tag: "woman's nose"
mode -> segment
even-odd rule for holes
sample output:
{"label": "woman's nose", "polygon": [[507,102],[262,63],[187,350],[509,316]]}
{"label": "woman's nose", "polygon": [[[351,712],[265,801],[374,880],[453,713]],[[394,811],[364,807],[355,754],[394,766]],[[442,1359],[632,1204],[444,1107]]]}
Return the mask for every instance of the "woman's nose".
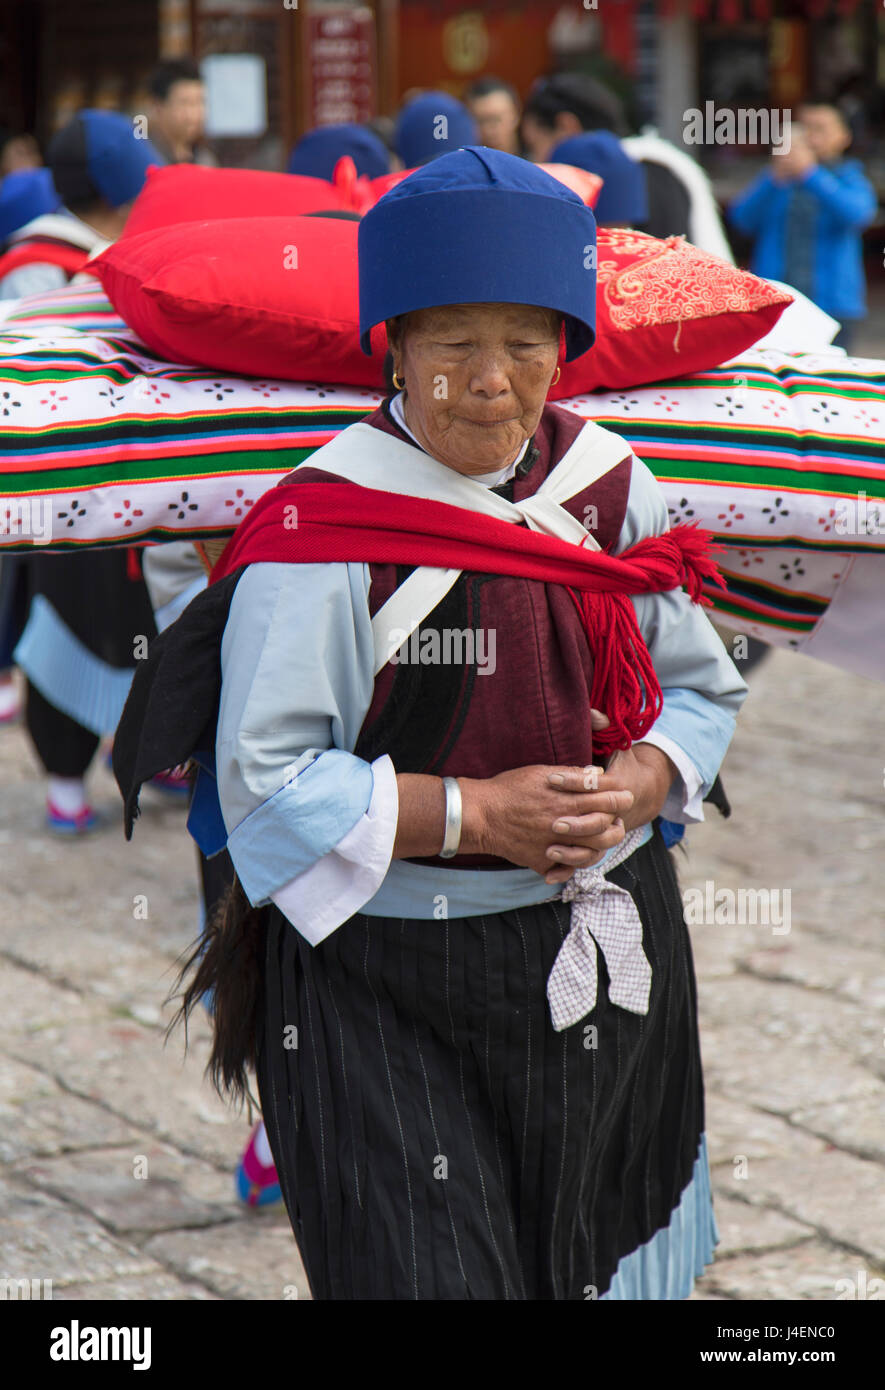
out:
{"label": "woman's nose", "polygon": [[488,395],[497,395],[506,394],[510,389],[510,377],[503,354],[487,353],[477,362],[471,376],[471,390]]}

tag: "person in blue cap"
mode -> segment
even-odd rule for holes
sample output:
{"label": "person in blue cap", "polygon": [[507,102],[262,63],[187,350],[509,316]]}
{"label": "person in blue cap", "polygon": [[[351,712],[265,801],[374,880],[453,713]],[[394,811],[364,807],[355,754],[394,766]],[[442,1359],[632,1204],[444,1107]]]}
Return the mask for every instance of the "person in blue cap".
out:
{"label": "person in blue cap", "polygon": [[56,225],[54,221],[44,222],[43,218],[50,217],[58,211],[61,201],[49,168],[42,167],[10,173],[0,184],[0,299],[17,297],[22,294],[31,292],[30,285],[42,286],[41,273],[22,270],[18,277],[14,274],[25,246],[35,242],[39,245],[50,240],[47,234]]}
{"label": "person in blue cap", "polygon": [[[104,736],[112,734],[131,680],[136,636],[154,634],[153,613],[139,567],[124,550],[61,554],[38,553],[19,561],[27,570],[28,618],[12,656],[26,677],[25,721],[27,729],[47,776],[46,827],[56,834],[75,835],[94,829],[99,820],[87,798],[84,778]],[[53,137],[47,152],[48,167],[62,206],[57,212],[32,219],[21,231],[27,234],[15,246],[28,248],[31,262],[8,276],[2,290],[19,294],[56,289],[65,284],[73,271],[120,234],[150,166],[164,162],[148,141],[136,137],[131,121],[117,112],[83,110]],[[12,581],[4,566],[3,586]]]}
{"label": "person in blue cap", "polygon": [[287,173],[331,180],[336,163],[342,156],[349,155],[354,161],[358,175],[374,179],[390,173],[390,162],[387,150],[380,138],[365,127],[352,123],[346,123],[319,127],[305,134],[292,149],[287,166]]}
{"label": "person in blue cap", "polygon": [[627,155],[640,162],[645,172],[649,210],[644,231],[657,238],[684,234],[691,243],[733,264],[734,259],[722,225],[709,180],[700,165],[686,151],[663,139],[652,127],[644,126],[641,135],[630,135],[624,102],[608,85],[584,72],[562,72],[537,80],[527,97],[520,131],[531,159],[541,162],[551,159],[553,149],[567,139],[585,132],[607,131],[618,137]]}
{"label": "person in blue cap", "polygon": [[[642,558],[680,547],[654,476],[618,437],[546,399],[560,364],[592,349],[595,332],[595,220],[577,196],[536,166],[505,153],[470,145],[433,161],[383,196],[359,226],[360,335],[364,351],[383,322],[393,360],[392,395],[366,419],[348,427],[261,499],[234,536],[208,587],[156,641],[137,675],[115,738],[114,765],[130,835],[141,783],[160,767],[199,753],[205,853],[228,848],[237,880],[194,958],[181,1012],[213,990],[213,1076],[241,1094],[254,1061],[269,1145],[314,1298],[342,1300],[565,1300],[686,1297],[716,1242],[703,1131],[703,1096],[691,954],[674,866],[656,825],[660,812],[692,821],[721,763],[746,688],[702,611],[673,580],[644,574]],[[604,587],[629,551],[635,599],[606,594],[595,619],[544,557],[530,573],[516,552],[553,550],[582,577],[591,565]],[[661,714],[641,721],[633,660],[663,689]],[[619,734],[619,700],[629,687],[638,703]]]}
{"label": "person in blue cap", "polygon": [[[56,211],[60,201],[49,170],[40,166],[14,171],[5,176],[0,184],[0,298],[2,298],[2,267],[4,243],[17,232],[35,219]],[[12,664],[12,652],[21,630],[20,611],[23,600],[24,566],[13,557],[0,558],[0,724],[11,721],[19,716],[20,705]]]}
{"label": "person in blue cap", "polygon": [[550,155],[550,161],[576,166],[601,177],[604,181],[594,208],[598,226],[642,228],[648,219],[649,213],[645,170],[639,162],[632,159],[624,150],[619,139],[610,131],[598,130],[569,137],[555,146]]}
{"label": "person in blue cap", "polygon": [[395,141],[397,153],[406,169],[416,168],[462,146],[474,143],[478,140],[478,132],[475,122],[464,104],[446,92],[430,91],[419,94],[404,105],[397,118]]}
{"label": "person in blue cap", "polygon": [[137,137],[131,121],[120,113],[85,108],[55,134],[47,150],[47,171],[55,196],[55,209],[44,208],[17,230],[9,245],[17,254],[28,248],[29,262],[3,277],[0,263],[0,298],[12,298],[57,289],[69,281],[75,264],[83,264],[121,234],[133,202],[143,186],[148,168],[165,162],[148,140]]}

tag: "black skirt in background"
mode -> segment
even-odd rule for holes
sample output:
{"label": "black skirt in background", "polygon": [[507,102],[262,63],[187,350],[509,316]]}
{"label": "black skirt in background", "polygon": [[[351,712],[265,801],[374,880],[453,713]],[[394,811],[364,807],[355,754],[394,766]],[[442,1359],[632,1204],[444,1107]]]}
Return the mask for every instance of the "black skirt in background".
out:
{"label": "black skirt in background", "polygon": [[597,1006],[586,1019],[557,1035],[550,1024],[546,981],[569,924],[570,906],[557,902],[497,914],[443,921],[355,916],[315,948],[310,946],[274,906],[268,909],[264,1028],[260,1042],[258,1080],[265,1122],[289,1214],[315,1299],[578,1300],[606,1294],[621,1260],[667,1227],[694,1170],[704,1123],[693,964],[673,861],[658,833],[609,876],[635,897],[653,977],[649,1014],[640,1017],[608,1002],[608,975],[600,953]]}

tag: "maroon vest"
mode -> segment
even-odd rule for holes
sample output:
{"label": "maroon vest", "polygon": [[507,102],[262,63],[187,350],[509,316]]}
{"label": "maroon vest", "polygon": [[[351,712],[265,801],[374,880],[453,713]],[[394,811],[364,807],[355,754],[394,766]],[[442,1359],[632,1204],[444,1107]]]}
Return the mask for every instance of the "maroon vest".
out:
{"label": "maroon vest", "polygon": [[[376,676],[373,699],[356,745],[355,754],[369,761],[387,752],[397,771],[484,778],[531,763],[588,765],[592,758],[589,694],[593,670],[586,637],[573,601],[564,586],[514,577],[465,572],[420,626],[403,653],[419,659],[388,663]],[[597,520],[591,532],[604,550],[614,547],[623,525],[631,477],[630,457],[562,505],[580,521]],[[533,439],[536,459],[527,472],[498,491],[515,502],[533,495],[574,441],[585,422],[573,413],[548,403]],[[410,566],[371,564],[370,611],[374,615],[412,570]],[[460,855],[448,860],[416,860],[442,867],[511,867],[502,859]],[[418,447],[380,407],[364,422]],[[286,482],[330,481],[332,476],[307,464],[298,468]],[[435,664],[420,661],[422,653]]]}

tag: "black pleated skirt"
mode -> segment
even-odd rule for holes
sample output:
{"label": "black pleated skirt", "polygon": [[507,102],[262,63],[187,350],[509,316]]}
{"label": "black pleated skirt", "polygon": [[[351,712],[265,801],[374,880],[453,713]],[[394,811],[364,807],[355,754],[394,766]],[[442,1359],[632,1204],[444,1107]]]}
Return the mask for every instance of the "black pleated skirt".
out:
{"label": "black pleated skirt", "polygon": [[444,920],[389,919],[356,914],[317,947],[310,946],[276,908],[269,908],[263,1022],[257,1076],[265,1121],[292,1225],[315,1299],[580,1300],[605,1294],[622,1259],[666,1228],[692,1176],[703,1129],[703,1095],[691,950],[673,861],[656,828],[654,838],[609,875],[636,901],[653,976],[649,1013],[639,1017],[609,1002],[607,969],[600,953],[597,1005],[587,1018],[558,1034],[551,1028],[546,980],[569,926],[570,906],[557,902],[484,916]]}

